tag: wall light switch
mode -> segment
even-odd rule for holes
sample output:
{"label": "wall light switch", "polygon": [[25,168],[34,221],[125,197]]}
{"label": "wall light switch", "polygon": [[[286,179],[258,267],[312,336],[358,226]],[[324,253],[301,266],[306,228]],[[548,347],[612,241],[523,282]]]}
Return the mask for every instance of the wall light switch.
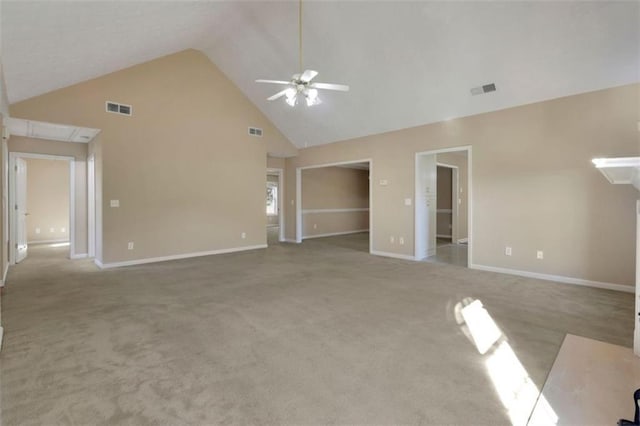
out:
{"label": "wall light switch", "polygon": [[412,199],[410,198],[405,198],[404,201],[404,205],[407,206],[411,206],[412,204]]}
{"label": "wall light switch", "polygon": [[384,179],[381,179],[380,181],[380,185],[383,186],[387,186],[388,184],[388,180]]}
{"label": "wall light switch", "polygon": [[313,229],[317,229],[317,224],[314,224],[313,227]]}
{"label": "wall light switch", "polygon": [[66,232],[66,228],[64,227],[63,226],[60,230],[61,233],[65,233]]}
{"label": "wall light switch", "polygon": [[537,253],[537,259],[541,259],[540,260],[544,258],[544,254],[542,250],[538,250]]}
{"label": "wall light switch", "polygon": [[128,250],[133,250],[134,248],[134,242],[128,242]]}
{"label": "wall light switch", "polygon": [[119,200],[110,200],[110,207],[119,207]]}
{"label": "wall light switch", "polygon": [[393,244],[395,243],[395,238],[394,236],[390,236],[390,243]]}
{"label": "wall light switch", "polygon": [[35,228],[35,232],[36,234],[40,234],[41,230],[40,228]]}
{"label": "wall light switch", "polygon": [[51,227],[50,230],[51,233],[54,233],[55,232],[55,228]]}
{"label": "wall light switch", "polygon": [[241,233],[241,238],[244,239],[246,238],[246,233],[244,232]]}
{"label": "wall light switch", "polygon": [[512,248],[508,246],[506,246],[505,249],[505,255],[507,256],[511,256],[512,254]]}
{"label": "wall light switch", "polygon": [[399,238],[399,243],[400,245],[404,245],[404,238],[402,237]]}

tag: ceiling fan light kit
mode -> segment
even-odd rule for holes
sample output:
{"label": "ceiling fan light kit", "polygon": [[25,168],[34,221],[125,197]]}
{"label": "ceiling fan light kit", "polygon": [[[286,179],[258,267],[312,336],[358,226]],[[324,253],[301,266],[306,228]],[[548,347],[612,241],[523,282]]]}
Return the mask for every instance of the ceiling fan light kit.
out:
{"label": "ceiling fan light kit", "polygon": [[319,73],[314,70],[306,70],[302,71],[302,0],[299,0],[299,65],[300,73],[294,74],[289,81],[277,80],[269,80],[259,79],[255,81],[258,83],[267,83],[272,84],[287,85],[287,88],[267,98],[268,101],[276,100],[284,96],[287,104],[294,108],[303,98],[308,107],[322,103],[317,89],[326,90],[342,91],[346,92],[350,89],[347,85],[327,83],[311,82]]}

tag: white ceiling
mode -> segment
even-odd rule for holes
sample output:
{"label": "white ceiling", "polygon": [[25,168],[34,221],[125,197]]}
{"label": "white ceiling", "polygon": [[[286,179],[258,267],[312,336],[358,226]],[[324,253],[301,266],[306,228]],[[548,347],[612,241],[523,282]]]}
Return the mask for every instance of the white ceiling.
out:
{"label": "white ceiling", "polygon": [[87,143],[93,139],[100,131],[99,129],[87,128],[57,124],[28,120],[11,117],[7,122],[7,127],[11,135],[21,136],[33,138],[68,142]]}
{"label": "white ceiling", "polygon": [[[319,70],[318,81],[350,84],[349,93],[321,92],[323,104],[311,108],[287,106],[284,101],[266,102],[266,98],[277,91],[275,86],[254,83],[256,78],[287,79],[297,70],[297,2],[248,1],[54,1],[2,1],[2,52],[10,101],[14,102],[187,48],[201,49],[272,121],[299,148],[500,109],[640,81],[640,2],[503,1],[499,2],[304,1],[304,67]],[[477,96],[469,95],[472,87],[495,82],[498,92]]]}

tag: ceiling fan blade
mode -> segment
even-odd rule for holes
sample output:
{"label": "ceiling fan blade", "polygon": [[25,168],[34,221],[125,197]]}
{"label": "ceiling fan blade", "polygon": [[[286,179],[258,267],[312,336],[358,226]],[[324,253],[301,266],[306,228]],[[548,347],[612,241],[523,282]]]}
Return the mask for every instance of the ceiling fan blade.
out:
{"label": "ceiling fan blade", "polygon": [[299,78],[301,82],[309,82],[318,75],[318,72],[314,70],[305,70]]}
{"label": "ceiling fan blade", "polygon": [[310,87],[318,89],[330,90],[343,91],[349,91],[349,86],[340,84],[324,83],[320,83],[316,82],[318,83],[311,83]]}
{"label": "ceiling fan blade", "polygon": [[259,80],[254,80],[258,83],[263,83],[280,84],[289,84],[292,82],[288,81],[275,80],[271,80],[257,79]]}
{"label": "ceiling fan blade", "polygon": [[287,93],[288,89],[285,89],[267,98],[268,101],[271,101],[279,98],[283,96]]}

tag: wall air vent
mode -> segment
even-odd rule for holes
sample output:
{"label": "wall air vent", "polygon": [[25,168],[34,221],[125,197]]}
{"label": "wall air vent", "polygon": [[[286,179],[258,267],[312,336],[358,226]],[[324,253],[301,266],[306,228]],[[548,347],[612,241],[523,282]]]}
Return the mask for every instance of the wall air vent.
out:
{"label": "wall air vent", "polygon": [[107,112],[130,116],[132,115],[132,107],[131,105],[121,104],[115,102],[107,101],[106,104],[106,110]]}
{"label": "wall air vent", "polygon": [[260,128],[250,127],[248,129],[248,134],[253,136],[260,137],[262,136],[263,132],[264,131]]}
{"label": "wall air vent", "polygon": [[496,88],[495,83],[491,83],[481,86],[472,88],[470,91],[473,96],[478,95],[484,94],[496,91]]}

